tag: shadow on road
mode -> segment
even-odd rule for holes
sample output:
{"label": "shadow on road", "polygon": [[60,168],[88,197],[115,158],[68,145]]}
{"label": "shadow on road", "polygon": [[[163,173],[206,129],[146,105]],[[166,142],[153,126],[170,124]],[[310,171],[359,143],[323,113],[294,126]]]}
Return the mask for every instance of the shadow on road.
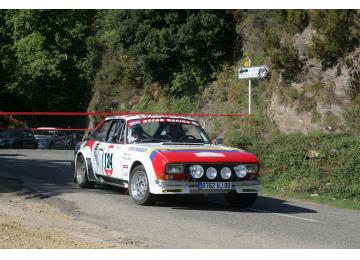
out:
{"label": "shadow on road", "polygon": [[[128,195],[127,190],[119,188],[102,185],[97,185],[97,188],[92,190],[83,190],[73,183],[73,169],[70,165],[71,160],[47,159],[30,159],[24,156],[18,157],[22,154],[5,154],[5,157],[0,157],[0,193],[14,193],[20,196],[24,196],[28,199],[46,199],[66,193],[71,193],[90,192],[96,194],[101,194]],[[156,203],[156,207],[167,207],[177,210],[227,211],[236,212],[255,212],[250,209],[231,208],[222,195],[214,194],[212,195],[194,195],[190,196],[186,195],[175,195],[159,196],[160,202]],[[316,213],[316,211],[303,207],[291,205],[284,200],[260,196],[252,207],[260,210],[281,213],[293,214],[302,213]]]}
{"label": "shadow on road", "polygon": [[251,207],[251,209],[241,208],[235,208],[230,206],[225,200],[224,195],[220,194],[213,194],[204,196],[200,195],[192,196],[183,196],[177,195],[164,197],[157,205],[163,207],[170,207],[176,210],[193,210],[210,211],[245,212],[253,212],[259,213],[259,211],[252,210],[253,208],[261,210],[260,213],[274,212],[279,213],[289,214],[308,213],[315,213],[317,211],[303,207],[287,204],[288,202],[284,200],[261,196],[259,196],[255,203]]}
{"label": "shadow on road", "polygon": [[73,174],[69,161],[52,159],[54,160],[29,159],[26,155],[18,154],[9,154],[0,154],[0,193],[14,193],[17,195],[25,196],[27,198],[38,198],[40,199],[52,197],[69,191],[75,188],[72,178]]}
{"label": "shadow on road", "polygon": [[126,190],[120,188],[101,185],[97,185],[97,189],[85,190],[80,189],[73,181],[73,168],[70,166],[71,160],[51,159],[31,159],[25,155],[19,154],[3,154],[0,158],[0,193],[13,193],[16,195],[23,196],[27,199],[37,198],[38,199],[45,199],[57,196],[66,193],[93,192],[99,194],[103,193],[110,194],[126,194]]}
{"label": "shadow on road", "polygon": [[15,153],[17,154],[13,153],[15,154],[0,154],[0,157],[5,156],[11,157],[26,156],[26,155]]}

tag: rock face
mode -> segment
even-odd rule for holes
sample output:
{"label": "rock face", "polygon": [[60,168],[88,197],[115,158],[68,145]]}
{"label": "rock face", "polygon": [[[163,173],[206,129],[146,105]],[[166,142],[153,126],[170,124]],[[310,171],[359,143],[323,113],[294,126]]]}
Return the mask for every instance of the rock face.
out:
{"label": "rock face", "polygon": [[301,76],[299,81],[283,84],[282,79],[275,79],[282,87],[273,89],[269,105],[266,113],[277,126],[281,132],[285,133],[298,132],[307,133],[315,131],[326,131],[336,132],[348,129],[344,117],[344,112],[350,103],[349,91],[356,82],[354,78],[360,70],[359,48],[339,60],[337,64],[331,68],[323,70],[320,60],[310,58],[309,51],[312,36],[317,32],[308,28],[300,34],[294,35],[294,46],[298,51],[300,59],[304,64]]}
{"label": "rock face", "polygon": [[313,123],[311,119],[312,119],[311,112],[298,113],[296,109],[296,105],[289,103],[285,103],[281,102],[280,95],[275,91],[272,95],[270,105],[268,111],[268,115],[277,126],[280,131],[284,133],[298,132],[307,133],[313,131],[318,131],[322,129],[320,124]]}

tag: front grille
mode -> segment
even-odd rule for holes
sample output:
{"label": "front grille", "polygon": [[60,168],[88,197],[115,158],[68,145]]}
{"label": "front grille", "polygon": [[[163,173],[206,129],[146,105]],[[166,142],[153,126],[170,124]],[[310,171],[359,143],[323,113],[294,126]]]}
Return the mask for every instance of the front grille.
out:
{"label": "front grille", "polygon": [[[222,182],[230,182],[237,181],[246,180],[249,174],[245,177],[240,179],[235,174],[234,167],[240,163],[215,163],[211,164],[205,163],[197,163],[195,164],[185,164],[185,173],[190,175],[189,181],[197,181],[195,182],[201,181]],[[198,179],[193,178],[190,173],[190,167],[197,164],[200,165],[204,168],[204,173],[202,177]],[[206,170],[211,167],[214,167],[217,171],[217,176],[216,178],[211,180],[206,177]],[[231,177],[228,179],[223,179],[220,174],[220,172],[223,167],[229,167],[231,171]]]}

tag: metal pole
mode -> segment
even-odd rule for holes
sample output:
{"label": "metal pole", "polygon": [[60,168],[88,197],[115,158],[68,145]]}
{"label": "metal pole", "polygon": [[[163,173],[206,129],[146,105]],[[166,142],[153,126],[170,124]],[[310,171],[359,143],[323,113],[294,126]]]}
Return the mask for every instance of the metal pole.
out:
{"label": "metal pole", "polygon": [[249,94],[248,99],[249,99],[248,102],[249,102],[248,113],[250,116],[251,112],[251,81],[249,78],[248,92],[248,96]]}

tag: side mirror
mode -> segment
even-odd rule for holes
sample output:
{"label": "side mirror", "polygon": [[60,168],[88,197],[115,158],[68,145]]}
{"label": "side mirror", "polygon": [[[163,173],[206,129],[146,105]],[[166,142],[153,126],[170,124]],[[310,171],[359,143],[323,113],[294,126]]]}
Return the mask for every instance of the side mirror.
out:
{"label": "side mirror", "polygon": [[218,137],[214,139],[214,143],[215,145],[219,145],[223,143],[223,138],[220,138]]}

